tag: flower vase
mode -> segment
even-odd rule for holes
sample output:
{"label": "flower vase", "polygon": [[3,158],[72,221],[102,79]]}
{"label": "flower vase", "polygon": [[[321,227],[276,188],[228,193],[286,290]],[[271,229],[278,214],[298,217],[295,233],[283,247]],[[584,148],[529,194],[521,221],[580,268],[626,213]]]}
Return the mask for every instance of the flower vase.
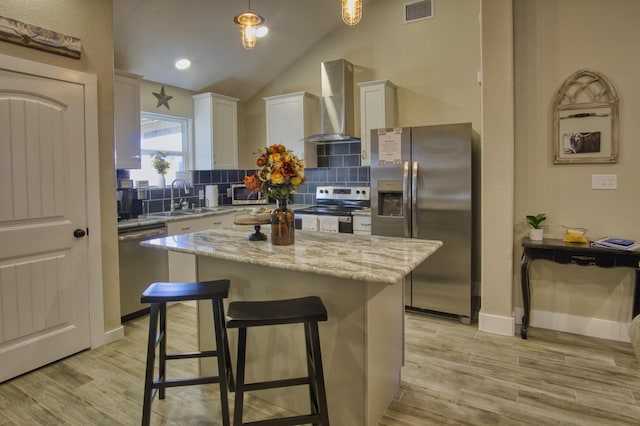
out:
{"label": "flower vase", "polygon": [[159,174],[158,175],[158,187],[162,189],[164,189],[166,188],[166,184],[165,175],[161,173]]}
{"label": "flower vase", "polygon": [[276,201],[276,209],[273,210],[271,216],[271,243],[274,245],[290,245],[294,243],[295,237],[294,214],[292,210],[287,208],[287,200],[281,199]]}

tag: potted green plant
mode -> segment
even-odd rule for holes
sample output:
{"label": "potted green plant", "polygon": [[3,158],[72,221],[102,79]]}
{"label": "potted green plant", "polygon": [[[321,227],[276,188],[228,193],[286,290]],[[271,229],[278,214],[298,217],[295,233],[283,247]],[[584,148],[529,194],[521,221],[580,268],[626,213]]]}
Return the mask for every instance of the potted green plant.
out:
{"label": "potted green plant", "polygon": [[542,213],[535,215],[526,215],[527,222],[531,227],[529,234],[529,238],[532,240],[539,240],[537,241],[543,240],[543,231],[542,224],[546,219],[546,214]]}
{"label": "potted green plant", "polygon": [[159,177],[159,188],[165,188],[166,186],[165,176],[167,171],[170,167],[170,163],[166,159],[167,153],[160,151],[153,155],[152,165],[158,173]]}

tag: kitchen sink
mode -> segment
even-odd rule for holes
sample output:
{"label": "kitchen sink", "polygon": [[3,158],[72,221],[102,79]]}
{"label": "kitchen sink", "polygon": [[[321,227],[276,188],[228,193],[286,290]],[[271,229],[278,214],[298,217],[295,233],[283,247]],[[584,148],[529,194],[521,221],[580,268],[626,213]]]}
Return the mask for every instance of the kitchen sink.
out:
{"label": "kitchen sink", "polygon": [[168,217],[189,216],[194,214],[194,212],[192,211],[171,211],[167,212],[157,212],[151,213],[147,216],[152,217]]}
{"label": "kitchen sink", "polygon": [[219,211],[221,209],[217,208],[202,207],[198,208],[191,209],[185,210],[178,210],[167,212],[158,212],[150,213],[147,217],[173,217],[188,216],[207,213]]}
{"label": "kitchen sink", "polygon": [[215,212],[221,210],[218,208],[200,207],[201,208],[197,208],[189,210],[187,211],[197,214],[212,212]]}

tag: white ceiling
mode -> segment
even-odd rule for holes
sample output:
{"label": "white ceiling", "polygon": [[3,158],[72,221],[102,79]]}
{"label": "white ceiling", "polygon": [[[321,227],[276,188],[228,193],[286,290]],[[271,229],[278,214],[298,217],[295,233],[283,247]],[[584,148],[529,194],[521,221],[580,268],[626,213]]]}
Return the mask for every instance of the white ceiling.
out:
{"label": "white ceiling", "polygon": [[[342,25],[339,0],[251,0],[251,10],[265,18],[270,31],[266,37],[259,39],[256,48],[246,51],[241,44],[239,28],[233,23],[233,16],[248,10],[248,0],[114,0],[114,30],[115,68],[142,75],[144,79],[195,91],[212,91],[237,97],[246,100],[279,75],[302,55],[322,39]],[[175,60],[187,56],[193,63],[187,71],[178,71],[174,66]]]}

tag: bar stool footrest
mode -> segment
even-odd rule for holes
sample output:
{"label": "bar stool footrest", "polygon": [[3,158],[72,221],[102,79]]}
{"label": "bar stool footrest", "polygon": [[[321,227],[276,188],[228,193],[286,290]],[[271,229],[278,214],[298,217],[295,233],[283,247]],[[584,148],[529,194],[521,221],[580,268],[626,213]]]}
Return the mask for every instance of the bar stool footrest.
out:
{"label": "bar stool footrest", "polygon": [[218,352],[215,350],[211,350],[207,351],[199,351],[179,353],[166,354],[164,359],[168,360],[187,359],[196,358],[213,357],[218,356]]}
{"label": "bar stool footrest", "polygon": [[163,388],[167,388],[185,386],[198,385],[215,383],[219,383],[220,380],[218,376],[209,376],[207,377],[191,378],[160,381],[153,381],[153,387],[158,389]]}
{"label": "bar stool footrest", "polygon": [[245,383],[243,387],[244,391],[252,391],[285,387],[294,386],[304,385],[308,385],[310,381],[308,377],[301,377],[299,378],[283,379],[263,382]]}

